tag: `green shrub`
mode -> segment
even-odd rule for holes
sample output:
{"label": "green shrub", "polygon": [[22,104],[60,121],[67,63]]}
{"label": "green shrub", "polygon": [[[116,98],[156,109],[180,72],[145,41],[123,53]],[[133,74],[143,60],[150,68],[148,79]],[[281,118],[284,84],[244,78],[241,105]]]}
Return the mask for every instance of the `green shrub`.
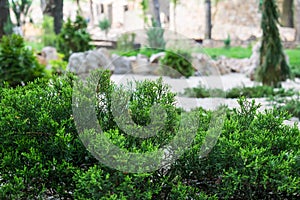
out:
{"label": "green shrub", "polygon": [[[283,121],[289,117],[288,113],[270,109],[264,113],[257,113],[258,106],[243,99],[238,100],[241,108],[227,111],[218,141],[209,154],[203,154],[206,150],[204,143],[209,143],[211,138],[207,134],[219,129],[211,129],[211,121],[216,113],[199,108],[187,113],[175,107],[175,96],[161,80],[136,82],[136,89],[114,85],[110,80],[110,71],[96,71],[86,83],[96,86],[96,95],[92,87],[82,87],[73,82],[77,79],[69,74],[58,77],[54,76],[51,80],[38,80],[23,87],[12,88],[6,87],[0,88],[0,164],[1,184],[0,199],[46,199],[48,195],[63,199],[216,199],[296,199],[300,196],[299,186],[300,180],[300,132],[297,128],[283,125]],[[85,107],[81,117],[74,114],[74,107],[87,102],[97,103],[91,108],[96,112],[98,121],[105,135],[111,143],[122,149],[137,153],[150,152],[165,145],[173,138],[179,134],[183,136],[182,141],[186,139],[189,131],[193,131],[190,124],[182,130],[177,129],[184,115],[190,117],[194,115],[199,116],[199,125],[191,145],[178,160],[164,168],[146,173],[135,174],[110,168],[97,160],[85,149],[101,144],[100,134],[86,142],[82,136],[96,133],[93,129],[82,130],[80,126],[76,126],[73,118],[91,120],[90,107]],[[153,138],[138,138],[128,134],[131,131],[152,123],[163,125]],[[160,113],[151,106],[160,104],[165,113]],[[125,126],[129,115],[136,126]],[[154,117],[160,115],[166,117],[159,121]],[[83,135],[79,135],[76,131],[82,131]],[[151,115],[151,111],[155,111],[156,115]],[[115,111],[123,115],[117,116]]]}
{"label": "green shrub", "polygon": [[1,176],[0,185],[7,189],[1,190],[1,198],[17,197],[21,199],[27,198],[32,199],[43,196],[49,191],[53,195],[57,194],[63,197],[70,197],[69,191],[73,190],[72,176],[77,168],[84,164],[94,163],[95,161],[86,150],[77,136],[72,114],[72,77],[68,76],[69,77],[55,78],[50,81],[44,80],[38,80],[23,87],[19,87],[15,89],[4,88],[1,93],[0,104],[0,129],[1,149],[0,147]]}
{"label": "green shrub", "polygon": [[152,21],[153,25],[153,27],[151,27],[147,30],[146,35],[147,33],[147,40],[149,47],[150,48],[154,49],[165,50],[166,42],[164,38],[164,29],[157,27],[156,23],[153,22],[155,21]]}
{"label": "green shrub", "polygon": [[122,53],[124,53],[134,51],[134,46],[136,35],[135,33],[125,33],[121,35],[117,40],[117,50],[121,52]]}
{"label": "green shrub", "polygon": [[[300,182],[299,170],[300,166],[299,157],[299,151],[300,141],[299,137],[300,131],[294,127],[292,128],[282,125],[283,121],[288,118],[288,114],[274,110],[266,111],[266,113],[257,113],[258,106],[252,102],[248,102],[243,99],[239,101],[241,107],[232,111],[228,111],[221,135],[216,145],[207,156],[200,156],[202,151],[200,144],[206,134],[206,127],[201,128],[198,133],[191,148],[178,160],[173,164],[169,174],[172,177],[179,176],[184,180],[190,183],[191,186],[197,186],[204,190],[206,194],[217,194],[218,198],[225,199],[293,199],[299,196],[300,191],[298,186]],[[201,109],[198,112],[203,113]]]}
{"label": "green shrub", "polygon": [[[194,73],[194,69],[192,64],[191,63],[191,54],[187,52],[184,52],[179,50],[175,52],[171,51],[166,51],[166,55],[160,60],[162,74],[165,75],[176,78],[182,77],[180,76],[188,77],[192,76]],[[172,69],[174,70],[169,70]]]}
{"label": "green shrub", "polygon": [[32,51],[26,48],[24,44],[24,41],[22,37],[18,35],[12,35],[10,36],[3,36],[0,45],[0,78],[1,82],[0,85],[4,85],[2,81],[6,81],[10,86],[14,87],[18,85],[25,84],[29,81],[31,81],[38,77],[44,76],[44,69],[37,61]]}
{"label": "green shrub", "polygon": [[106,18],[102,19],[104,20],[99,21],[99,27],[103,32],[104,30],[106,37],[107,35],[107,34],[111,26],[111,25],[110,21]]}
{"label": "green shrub", "polygon": [[81,16],[77,14],[76,19],[73,23],[70,18],[68,18],[66,24],[65,22],[60,33],[58,36],[58,51],[64,54],[65,56],[64,60],[68,60],[71,54],[75,52],[83,52],[91,49],[93,47],[89,44],[91,41],[91,37],[89,33],[87,31],[87,23],[85,19]]}
{"label": "green shrub", "polygon": [[226,49],[230,49],[231,45],[231,39],[229,34],[226,39],[224,41],[224,48]]}

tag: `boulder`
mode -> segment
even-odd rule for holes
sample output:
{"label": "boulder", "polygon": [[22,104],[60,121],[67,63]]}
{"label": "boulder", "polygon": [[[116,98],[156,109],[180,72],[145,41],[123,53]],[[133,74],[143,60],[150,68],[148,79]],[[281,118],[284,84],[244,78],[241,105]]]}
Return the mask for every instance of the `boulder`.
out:
{"label": "boulder", "polygon": [[123,74],[132,73],[132,70],[131,61],[125,57],[119,56],[115,54],[113,54],[112,57],[112,63],[115,68],[114,73],[115,74]]}
{"label": "boulder", "polygon": [[50,69],[51,68],[50,61],[53,60],[57,60],[59,59],[56,48],[49,46],[47,46],[43,48],[41,52],[41,57],[43,57],[45,61],[46,67],[46,69]]}
{"label": "boulder", "polygon": [[115,68],[110,59],[108,51],[105,49],[99,49],[95,50],[92,50],[84,52],[74,53],[70,56],[68,65],[66,69],[77,74],[83,74],[91,72],[93,70],[101,68],[106,69],[110,69],[108,70],[114,71]]}

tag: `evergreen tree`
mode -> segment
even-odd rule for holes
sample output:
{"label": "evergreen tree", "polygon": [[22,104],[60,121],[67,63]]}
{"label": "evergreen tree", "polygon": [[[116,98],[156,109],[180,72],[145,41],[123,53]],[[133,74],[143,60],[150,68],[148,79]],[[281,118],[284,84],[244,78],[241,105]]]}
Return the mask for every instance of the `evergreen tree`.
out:
{"label": "evergreen tree", "polygon": [[257,71],[257,80],[262,82],[264,85],[268,85],[274,87],[279,87],[281,86],[280,82],[285,80],[290,77],[290,69],[284,54],[279,32],[277,25],[278,25],[278,16],[279,18],[278,9],[275,0],[263,0],[261,7],[262,11],[262,16],[261,27],[263,31],[262,44],[260,51],[260,65]]}

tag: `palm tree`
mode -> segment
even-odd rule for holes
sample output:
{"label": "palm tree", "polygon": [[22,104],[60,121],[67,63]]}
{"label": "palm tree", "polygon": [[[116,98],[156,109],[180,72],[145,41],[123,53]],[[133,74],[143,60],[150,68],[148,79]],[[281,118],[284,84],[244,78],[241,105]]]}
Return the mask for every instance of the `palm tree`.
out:
{"label": "palm tree", "polygon": [[279,19],[278,9],[275,0],[263,0],[261,6],[262,12],[262,16],[261,27],[263,31],[262,44],[260,51],[260,66],[257,71],[257,80],[262,82],[264,85],[268,85],[274,87],[279,87],[281,86],[280,82],[285,80],[290,77],[290,69],[284,54],[279,32],[277,25],[278,25],[278,17]]}

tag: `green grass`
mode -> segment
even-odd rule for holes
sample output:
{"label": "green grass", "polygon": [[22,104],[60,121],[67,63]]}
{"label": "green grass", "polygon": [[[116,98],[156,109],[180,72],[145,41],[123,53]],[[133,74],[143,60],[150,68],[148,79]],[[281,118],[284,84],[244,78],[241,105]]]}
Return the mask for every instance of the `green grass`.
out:
{"label": "green grass", "polygon": [[216,58],[223,55],[224,56],[231,58],[248,58],[251,56],[252,52],[251,48],[236,47],[232,47],[228,49],[222,47],[220,48],[204,48],[204,53],[207,53],[210,57],[215,58]]}
{"label": "green grass", "polygon": [[289,60],[292,72],[293,73],[295,77],[300,77],[300,48],[296,48],[298,49],[289,49],[285,50],[285,51],[289,57]]}

